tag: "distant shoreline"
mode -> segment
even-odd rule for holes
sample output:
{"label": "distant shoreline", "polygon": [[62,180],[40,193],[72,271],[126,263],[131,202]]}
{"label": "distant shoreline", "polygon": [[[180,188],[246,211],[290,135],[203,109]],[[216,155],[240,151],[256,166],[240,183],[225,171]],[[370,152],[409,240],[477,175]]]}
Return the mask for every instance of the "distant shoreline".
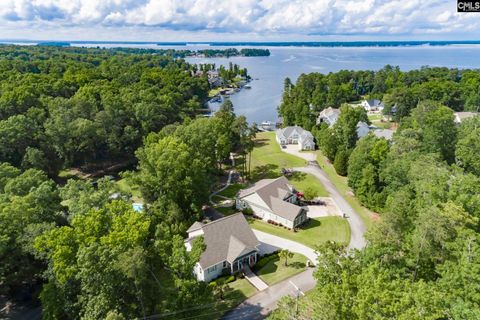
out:
{"label": "distant shoreline", "polygon": [[203,42],[165,42],[143,41],[66,41],[44,40],[24,40],[20,39],[16,40],[6,39],[4,40],[0,39],[0,44],[31,44],[52,43],[57,42],[65,44],[67,43],[76,45],[87,44],[96,44],[100,45],[104,44],[113,45],[117,44],[136,45],[178,46],[201,46],[224,47],[250,46],[273,47],[404,47],[427,46],[471,45],[480,45],[480,40],[463,40],[441,41],[353,41],[307,42],[270,42],[266,41],[262,42],[211,42],[207,41]]}

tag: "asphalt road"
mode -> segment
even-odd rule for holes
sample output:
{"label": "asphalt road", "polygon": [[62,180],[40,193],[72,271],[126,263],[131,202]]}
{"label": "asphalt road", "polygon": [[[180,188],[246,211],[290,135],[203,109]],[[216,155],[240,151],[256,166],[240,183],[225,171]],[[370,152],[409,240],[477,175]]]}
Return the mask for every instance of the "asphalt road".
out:
{"label": "asphalt road", "polygon": [[290,294],[291,296],[299,295],[314,288],[316,282],[313,276],[314,268],[310,268],[303,272],[290,278],[276,284],[261,292],[260,292],[246,300],[236,308],[224,315],[221,319],[228,320],[255,320],[265,318],[276,307],[278,300],[282,297]]}

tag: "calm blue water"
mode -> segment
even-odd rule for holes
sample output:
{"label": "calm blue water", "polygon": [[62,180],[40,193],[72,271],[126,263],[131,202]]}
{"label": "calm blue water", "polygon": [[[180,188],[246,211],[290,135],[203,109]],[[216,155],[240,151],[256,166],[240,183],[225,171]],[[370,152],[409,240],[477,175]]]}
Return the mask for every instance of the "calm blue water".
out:
{"label": "calm blue water", "polygon": [[[289,76],[294,82],[301,73],[319,72],[324,73],[339,71],[343,69],[358,70],[377,70],[388,64],[398,66],[403,70],[415,69],[425,65],[464,68],[480,68],[480,45],[452,45],[448,46],[383,47],[260,47],[270,49],[271,57],[240,57],[207,59],[203,58],[190,58],[186,60],[191,63],[213,63],[227,65],[230,61],[248,69],[249,74],[256,80],[251,82],[252,90],[245,89],[231,97],[237,114],[245,115],[249,122],[255,122],[259,123],[266,120],[275,121],[277,117],[277,108],[281,100],[284,79]],[[157,46],[153,44],[128,44],[124,45],[113,44],[101,46],[110,47],[127,46],[132,47],[153,48],[194,49],[213,48],[225,49],[225,47],[218,47],[202,45],[174,46]],[[91,44],[92,47],[100,44]]]}

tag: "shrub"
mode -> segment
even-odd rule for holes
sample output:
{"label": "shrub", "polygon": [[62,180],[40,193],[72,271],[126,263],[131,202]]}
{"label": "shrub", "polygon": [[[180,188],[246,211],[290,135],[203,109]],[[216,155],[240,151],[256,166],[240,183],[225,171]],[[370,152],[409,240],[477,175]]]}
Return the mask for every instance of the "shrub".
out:
{"label": "shrub", "polygon": [[318,193],[317,190],[311,187],[307,187],[304,191],[304,198],[307,200],[312,200],[317,197],[318,197]]}
{"label": "shrub", "polygon": [[272,253],[264,255],[256,264],[255,267],[256,270],[258,270],[262,268],[271,261],[277,259],[278,257],[278,251]]}
{"label": "shrub", "polygon": [[249,216],[253,215],[253,210],[250,208],[246,208],[242,210],[243,214],[247,215],[251,215]]}
{"label": "shrub", "polygon": [[229,276],[227,279],[226,277],[225,284],[226,284],[230,283],[236,280],[235,276],[233,275]]}

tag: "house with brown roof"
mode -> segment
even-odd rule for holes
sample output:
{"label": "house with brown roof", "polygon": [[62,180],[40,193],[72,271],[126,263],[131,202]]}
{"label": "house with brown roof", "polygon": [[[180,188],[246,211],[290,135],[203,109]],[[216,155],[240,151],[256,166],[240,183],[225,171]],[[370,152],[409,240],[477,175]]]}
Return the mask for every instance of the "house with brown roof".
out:
{"label": "house with brown roof", "polygon": [[185,241],[185,245],[188,251],[191,250],[193,242],[197,237],[203,237],[206,248],[195,266],[193,271],[199,281],[211,281],[226,272],[233,273],[243,270],[247,266],[252,266],[257,262],[260,243],[256,237],[242,213],[239,213],[204,224],[200,222],[195,222],[187,231],[188,237]]}
{"label": "house with brown roof", "polygon": [[271,220],[289,228],[294,228],[304,223],[307,219],[307,209],[297,205],[298,201],[297,192],[284,176],[274,179],[264,179],[259,181],[250,187],[239,192],[236,197],[236,208],[240,210],[248,208],[252,210],[255,215],[266,221]]}

